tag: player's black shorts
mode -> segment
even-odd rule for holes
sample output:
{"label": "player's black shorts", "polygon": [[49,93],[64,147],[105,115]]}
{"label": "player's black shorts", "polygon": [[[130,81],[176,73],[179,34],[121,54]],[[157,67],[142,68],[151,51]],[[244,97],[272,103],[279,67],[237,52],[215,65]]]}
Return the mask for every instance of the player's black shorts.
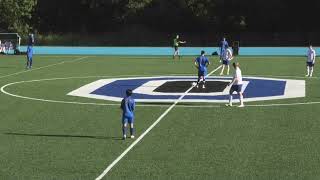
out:
{"label": "player's black shorts", "polygon": [[198,71],[198,77],[205,77],[206,76],[206,72],[204,71]]}
{"label": "player's black shorts", "polygon": [[235,91],[238,93],[240,93],[242,90],[242,84],[238,85],[232,85],[230,90],[229,93],[229,94],[233,94],[234,90]]}
{"label": "player's black shorts", "polygon": [[178,46],[174,46],[174,50],[176,51],[180,49],[179,48]]}
{"label": "player's black shorts", "polygon": [[229,65],[230,63],[231,62],[227,60],[223,60],[222,63],[224,65]]}
{"label": "player's black shorts", "polygon": [[309,67],[313,67],[314,65],[314,63],[312,62],[307,62],[307,66]]}

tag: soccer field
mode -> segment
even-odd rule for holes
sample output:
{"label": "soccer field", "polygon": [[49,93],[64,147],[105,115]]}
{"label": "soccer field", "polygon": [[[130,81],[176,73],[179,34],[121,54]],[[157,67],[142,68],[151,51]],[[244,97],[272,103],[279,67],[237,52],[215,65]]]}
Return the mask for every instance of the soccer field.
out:
{"label": "soccer field", "polygon": [[[34,65],[32,70],[25,70],[25,56],[0,56],[0,84],[1,88],[0,103],[0,179],[7,180],[25,179],[40,180],[80,180],[95,179],[134,142],[138,142],[101,178],[114,180],[169,179],[201,180],[206,179],[318,179],[320,175],[320,119],[316,112],[320,109],[320,70],[316,63],[314,77],[305,78],[305,57],[294,57],[274,56],[264,57],[242,56],[235,58],[240,63],[244,77],[266,78],[296,80],[305,80],[305,97],[245,102],[246,108],[225,107],[224,103],[190,102],[179,102],[172,107],[172,102],[162,103],[137,103],[135,127],[136,127],[136,139],[121,140],[121,116],[119,102],[66,95],[83,86],[101,79],[170,76],[193,76],[197,73],[193,63],[194,57],[189,56],[173,61],[169,56],[34,56]],[[220,64],[217,57],[210,57],[209,73],[218,68]],[[139,136],[147,130],[160,116],[164,117],[139,141]],[[217,76],[220,72],[219,68],[212,76]],[[171,107],[171,111],[167,111]]]}

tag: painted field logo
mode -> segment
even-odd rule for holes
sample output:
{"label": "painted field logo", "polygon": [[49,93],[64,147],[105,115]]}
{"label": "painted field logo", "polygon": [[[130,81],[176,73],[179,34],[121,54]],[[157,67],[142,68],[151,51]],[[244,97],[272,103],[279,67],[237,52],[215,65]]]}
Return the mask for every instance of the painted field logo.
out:
{"label": "painted field logo", "polygon": [[[164,77],[146,77],[124,78],[103,79],[93,82],[71,92],[67,95],[115,101],[121,101],[122,98],[126,89],[134,89],[134,97],[137,102],[173,102],[183,95],[191,86],[192,82],[196,81],[196,77],[186,76],[166,76]],[[300,80],[278,79],[270,78],[246,77],[242,79],[244,80],[243,91],[247,102],[248,101],[259,101],[280,99],[305,97],[305,80]],[[208,77],[205,90],[200,87],[198,88],[193,88],[180,102],[227,102],[228,98],[229,87],[227,86],[231,79],[230,77]]]}

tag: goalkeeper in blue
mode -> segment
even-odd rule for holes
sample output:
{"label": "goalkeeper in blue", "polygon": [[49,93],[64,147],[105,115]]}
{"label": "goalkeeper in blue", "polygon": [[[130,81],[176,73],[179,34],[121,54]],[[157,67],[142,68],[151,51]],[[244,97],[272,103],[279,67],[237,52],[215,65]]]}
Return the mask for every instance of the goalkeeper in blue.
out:
{"label": "goalkeeper in blue", "polygon": [[133,92],[129,89],[127,90],[126,91],[126,97],[124,98],[123,99],[121,103],[122,114],[122,127],[123,139],[124,141],[127,137],[127,129],[128,123],[130,126],[130,138],[134,138],[134,116],[135,104],[135,100],[131,97]]}
{"label": "goalkeeper in blue", "polygon": [[197,67],[198,71],[198,79],[196,85],[197,88],[199,88],[199,85],[202,80],[203,83],[203,87],[202,85],[203,90],[205,88],[205,84],[206,80],[205,80],[207,73],[207,68],[209,64],[210,66],[210,61],[208,59],[205,55],[205,51],[202,50],[201,52],[201,56],[197,57],[195,60],[195,66]]}
{"label": "goalkeeper in blue", "polygon": [[31,69],[32,67],[32,63],[33,59],[32,61],[33,55],[33,46],[30,46],[30,44],[27,48],[27,60],[26,69]]}
{"label": "goalkeeper in blue", "polygon": [[28,42],[27,53],[27,62],[26,69],[31,69],[32,67],[33,50],[33,46],[35,41],[34,39],[34,35],[33,34],[29,34]]}

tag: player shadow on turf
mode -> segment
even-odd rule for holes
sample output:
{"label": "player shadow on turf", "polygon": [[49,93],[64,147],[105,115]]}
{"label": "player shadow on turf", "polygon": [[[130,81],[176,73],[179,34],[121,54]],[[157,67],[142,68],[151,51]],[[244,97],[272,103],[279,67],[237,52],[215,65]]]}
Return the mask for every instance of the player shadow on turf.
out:
{"label": "player shadow on turf", "polygon": [[122,137],[113,137],[97,136],[81,135],[70,135],[54,134],[38,134],[22,133],[2,133],[5,135],[22,136],[26,136],[43,137],[49,137],[66,138],[81,138],[98,139],[105,139],[118,140],[122,140]]}

